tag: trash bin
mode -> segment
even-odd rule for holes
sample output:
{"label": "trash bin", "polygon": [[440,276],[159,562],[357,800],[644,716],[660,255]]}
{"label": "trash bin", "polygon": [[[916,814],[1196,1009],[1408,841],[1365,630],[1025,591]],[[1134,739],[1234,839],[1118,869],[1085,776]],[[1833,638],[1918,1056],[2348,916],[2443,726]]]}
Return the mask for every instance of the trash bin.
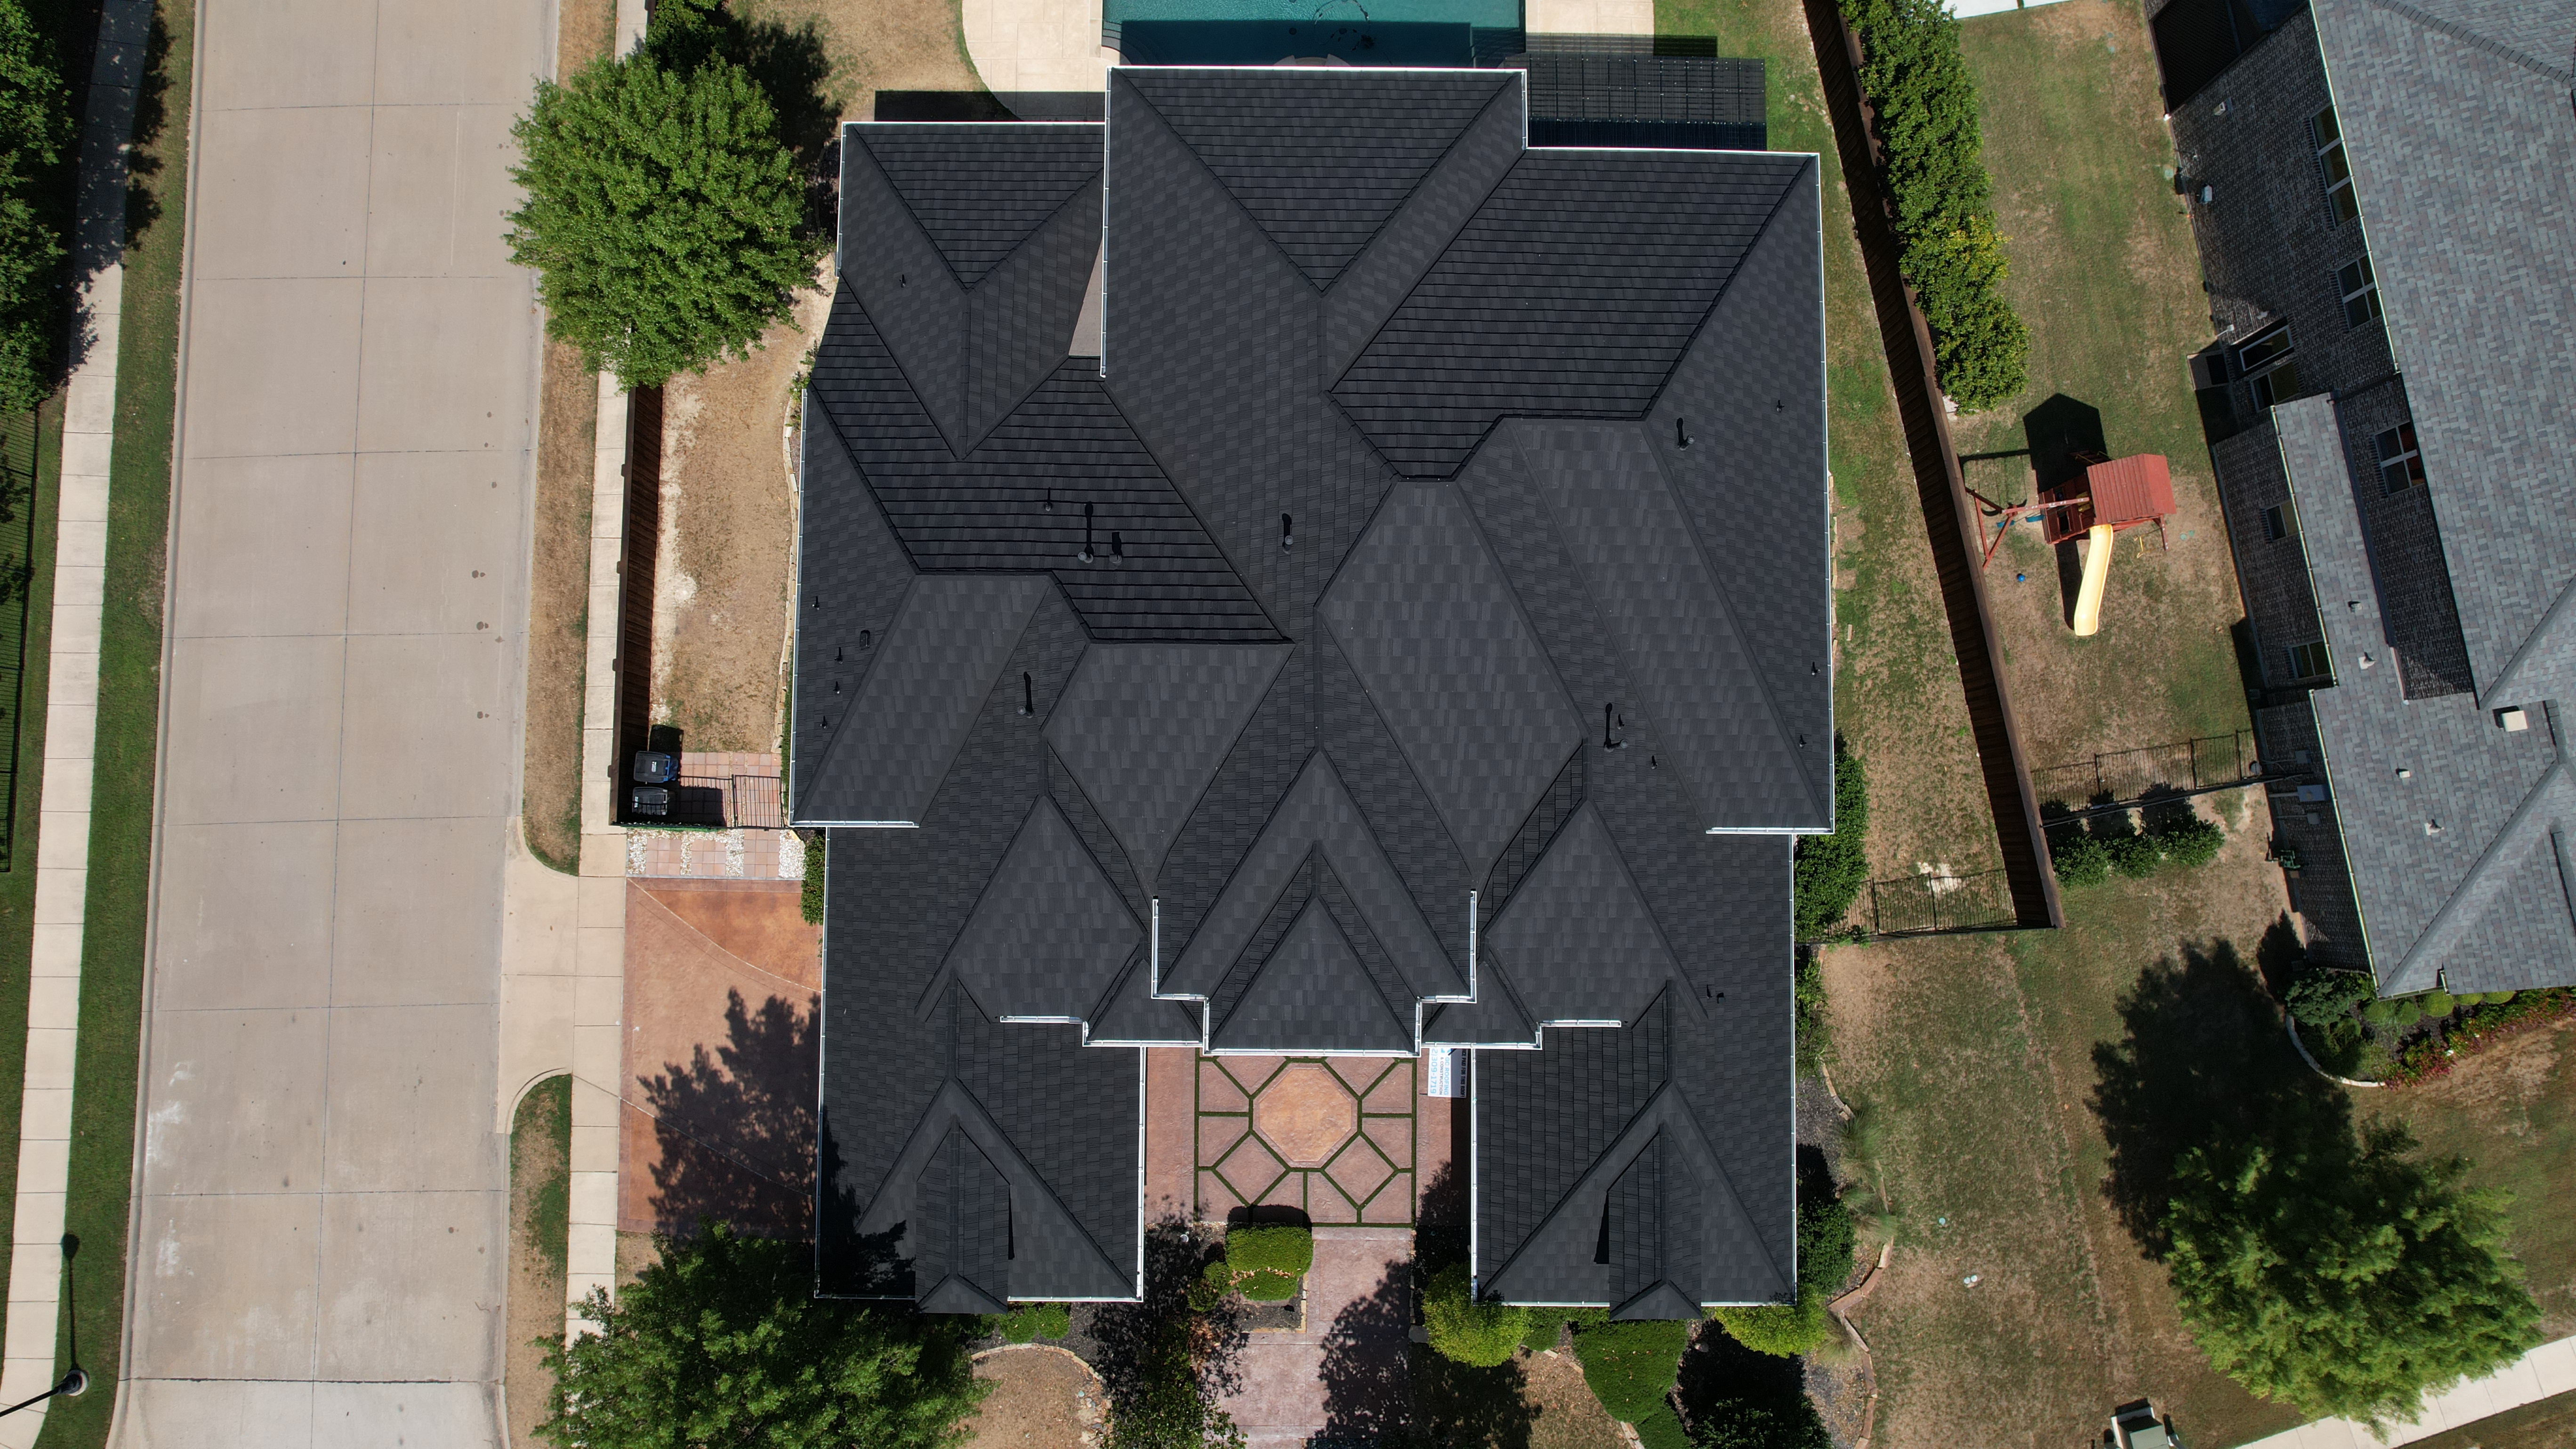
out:
{"label": "trash bin", "polygon": [[665,817],[669,814],[671,802],[671,791],[659,786],[637,786],[630,793],[630,813],[635,816],[646,817]]}
{"label": "trash bin", "polygon": [[633,782],[639,785],[665,785],[676,777],[676,759],[672,754],[653,751],[640,751],[633,758]]}

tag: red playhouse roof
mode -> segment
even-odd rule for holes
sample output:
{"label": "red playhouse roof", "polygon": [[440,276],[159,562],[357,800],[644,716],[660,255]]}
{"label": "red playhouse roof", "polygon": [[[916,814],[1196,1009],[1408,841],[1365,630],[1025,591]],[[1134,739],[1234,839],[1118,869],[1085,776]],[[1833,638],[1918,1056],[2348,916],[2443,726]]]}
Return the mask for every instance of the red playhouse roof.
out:
{"label": "red playhouse roof", "polygon": [[2176,510],[2166,458],[2162,455],[2138,454],[2088,466],[2085,481],[2092,503],[2092,523],[2122,525],[2165,517]]}

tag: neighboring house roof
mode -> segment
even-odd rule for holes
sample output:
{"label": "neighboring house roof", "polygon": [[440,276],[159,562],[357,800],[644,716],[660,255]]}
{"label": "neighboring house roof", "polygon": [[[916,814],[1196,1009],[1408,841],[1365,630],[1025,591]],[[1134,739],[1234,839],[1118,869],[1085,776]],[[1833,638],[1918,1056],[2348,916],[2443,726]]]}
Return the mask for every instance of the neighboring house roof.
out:
{"label": "neighboring house roof", "polygon": [[[2362,668],[2390,659],[2367,538],[2353,506],[2353,459],[2370,445],[2341,436],[2332,400],[2313,397],[2272,411],[2335,667],[2336,684],[2311,695],[2372,964],[2384,993],[2515,988],[2576,980],[2576,925],[2562,853],[2576,822],[2576,797],[2556,748],[2576,706],[2576,407],[2576,353],[2576,110],[2576,0],[2498,6],[2477,0],[2314,0],[2313,14],[2388,327],[2421,453],[2476,693],[2405,701],[2396,669]],[[2525,705],[2528,731],[2501,730],[2495,711]]]}
{"label": "neighboring house roof", "polygon": [[[1633,1315],[1786,1296],[1793,1280],[1788,833],[1830,829],[1832,791],[1819,176],[1810,155],[1527,150],[1517,71],[1115,70],[1104,124],[847,126],[838,294],[811,373],[805,442],[792,810],[830,835],[821,1220],[826,1291],[916,1296],[927,1307],[1135,1292],[1141,1083],[1136,1044],[1251,1052],[1408,1054],[1441,1042],[1520,1048],[1481,1070],[1477,1172],[1479,1265],[1524,1298],[1620,1304]],[[1072,334],[1104,238],[1102,362]],[[1607,1202],[1621,1249],[1613,1272],[1592,1255]],[[1006,1254],[973,1245],[1007,1198]]]}
{"label": "neighboring house roof", "polygon": [[2490,705],[2576,698],[2576,605],[2561,605],[2576,577],[2576,379],[2576,108],[2576,0],[2316,0],[2313,11],[2379,289],[2429,478],[2475,684]]}
{"label": "neighboring house roof", "polygon": [[2275,407],[2272,417],[2298,516],[2337,683],[2311,693],[2346,855],[2375,973],[2387,995],[2427,990],[2440,978],[2456,991],[2517,989],[2565,980],[2576,957],[2576,930],[2560,855],[2576,822],[2576,795],[2555,747],[2553,721],[2534,708],[2523,731],[2506,731],[2468,695],[2409,701],[2385,635],[2335,402],[2322,394]]}

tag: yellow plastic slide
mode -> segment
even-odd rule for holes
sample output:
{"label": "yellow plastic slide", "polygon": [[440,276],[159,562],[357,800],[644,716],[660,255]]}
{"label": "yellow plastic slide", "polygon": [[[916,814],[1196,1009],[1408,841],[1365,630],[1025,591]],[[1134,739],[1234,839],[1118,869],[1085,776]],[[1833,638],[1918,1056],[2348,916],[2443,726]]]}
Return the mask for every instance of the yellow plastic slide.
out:
{"label": "yellow plastic slide", "polygon": [[2115,534],[2114,528],[2107,524],[2095,524],[2088,532],[2088,547],[2073,620],[2073,632],[2078,636],[2092,636],[2098,632],[2100,609],[2105,593]]}

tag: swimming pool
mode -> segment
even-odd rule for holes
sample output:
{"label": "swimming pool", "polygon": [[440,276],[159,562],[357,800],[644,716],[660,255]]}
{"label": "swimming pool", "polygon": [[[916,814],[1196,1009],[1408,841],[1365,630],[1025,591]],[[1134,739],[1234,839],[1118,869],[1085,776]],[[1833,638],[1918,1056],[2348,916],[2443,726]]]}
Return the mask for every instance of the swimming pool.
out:
{"label": "swimming pool", "polygon": [[1464,66],[1490,62],[1523,48],[1522,0],[1229,0],[1104,0],[1103,39],[1135,64],[1268,64],[1295,57],[1374,66]]}

